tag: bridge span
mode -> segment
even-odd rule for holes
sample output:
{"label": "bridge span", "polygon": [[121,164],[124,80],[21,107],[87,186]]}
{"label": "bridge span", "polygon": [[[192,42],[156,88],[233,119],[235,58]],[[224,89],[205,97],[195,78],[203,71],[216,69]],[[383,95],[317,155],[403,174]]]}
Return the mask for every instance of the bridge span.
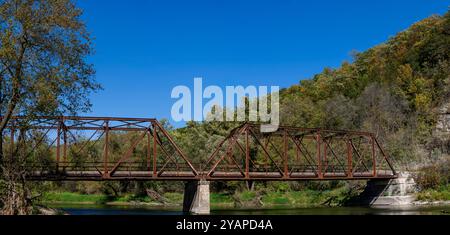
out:
{"label": "bridge span", "polygon": [[31,119],[15,116],[8,128],[9,134],[2,146],[8,146],[10,159],[19,157],[28,173],[27,177],[32,180],[204,180],[212,181],[243,180],[288,181],[311,180],[342,180],[387,179],[396,177],[396,173],[389,158],[376,138],[372,133],[291,127],[280,127],[277,131],[268,133],[262,132],[259,124],[245,123],[234,129],[211,149],[209,156],[186,156],[169,133],[156,119],[144,118],[79,117],[62,116],[64,117],[38,117]]}
{"label": "bridge span", "polygon": [[[388,155],[383,149],[374,134],[366,132],[305,128],[282,126],[275,132],[262,132],[260,124],[244,123],[231,131],[228,135],[215,143],[211,143],[208,156],[187,156],[169,133],[157,119],[147,118],[81,117],[73,116],[61,116],[59,117],[37,117],[33,118],[13,117],[7,128],[3,144],[4,164],[13,163],[20,166],[20,170],[25,171],[27,180],[44,181],[76,181],[165,180],[187,181],[185,193],[185,207],[192,211],[196,208],[201,208],[196,212],[209,211],[209,186],[208,181],[293,181],[316,180],[388,180],[396,178],[397,174]],[[195,204],[208,206],[192,206]]]}

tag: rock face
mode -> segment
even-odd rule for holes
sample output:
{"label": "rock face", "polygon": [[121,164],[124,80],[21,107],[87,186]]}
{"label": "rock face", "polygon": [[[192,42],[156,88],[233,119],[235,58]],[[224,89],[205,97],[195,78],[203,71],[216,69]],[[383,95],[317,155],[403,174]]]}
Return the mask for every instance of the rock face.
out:
{"label": "rock face", "polygon": [[447,103],[440,107],[438,115],[439,115],[435,130],[435,135],[438,136],[450,136],[450,103]]}

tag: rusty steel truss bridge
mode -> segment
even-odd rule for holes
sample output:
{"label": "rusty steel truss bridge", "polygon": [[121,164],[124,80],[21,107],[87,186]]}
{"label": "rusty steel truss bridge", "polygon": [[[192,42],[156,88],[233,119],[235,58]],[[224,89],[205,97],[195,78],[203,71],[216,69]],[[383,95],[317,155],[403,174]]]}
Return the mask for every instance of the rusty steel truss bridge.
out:
{"label": "rusty steel truss bridge", "polygon": [[20,162],[29,180],[64,181],[141,180],[177,180],[182,181],[197,180],[220,181],[290,181],[313,180],[360,180],[396,178],[397,174],[389,157],[373,134],[365,132],[345,131],[290,127],[280,127],[277,131],[268,133],[261,132],[259,124],[245,123],[232,130],[229,135],[216,143],[212,141],[209,153],[204,156],[188,156],[178,147],[176,142],[156,119],[137,118],[85,117],[63,116],[61,117],[37,117],[30,119],[23,117],[13,117],[4,133],[3,152],[3,161]]}

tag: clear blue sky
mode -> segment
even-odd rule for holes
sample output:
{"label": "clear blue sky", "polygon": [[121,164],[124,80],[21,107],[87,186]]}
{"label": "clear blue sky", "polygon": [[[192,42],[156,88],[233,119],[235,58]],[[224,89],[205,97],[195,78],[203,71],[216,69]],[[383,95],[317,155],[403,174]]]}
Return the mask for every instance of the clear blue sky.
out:
{"label": "clear blue sky", "polygon": [[324,67],[338,67],[343,61],[351,59],[350,54],[353,50],[362,51],[384,41],[415,22],[434,14],[446,13],[449,3],[443,0],[410,0],[400,1],[386,0],[368,1],[354,0],[328,1],[260,0],[256,1],[234,0],[175,1],[169,0],[154,1],[150,0],[94,0],[78,0],[78,6],[84,9],[84,18],[94,39],[95,54],[91,59],[97,70],[96,78],[103,85],[104,90],[92,96],[93,111],[85,115],[170,118],[171,105],[176,101],[170,98],[172,87],[179,85],[192,85],[194,77],[203,77],[206,85],[277,85],[281,87],[287,87],[320,72]]}

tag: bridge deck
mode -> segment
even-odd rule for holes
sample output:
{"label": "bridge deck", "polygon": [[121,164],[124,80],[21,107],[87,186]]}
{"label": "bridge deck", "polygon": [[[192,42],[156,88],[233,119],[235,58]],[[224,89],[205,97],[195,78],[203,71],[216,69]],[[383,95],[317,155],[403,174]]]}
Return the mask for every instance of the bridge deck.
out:
{"label": "bridge deck", "polygon": [[155,175],[151,172],[147,171],[118,171],[110,176],[105,176],[97,171],[68,171],[63,173],[39,172],[36,171],[29,174],[28,178],[31,180],[67,181],[116,181],[137,180],[148,181],[155,180],[159,181],[172,180],[198,180],[202,179],[212,181],[246,181],[250,180],[261,181],[291,181],[314,180],[357,180],[380,179],[392,179],[398,177],[388,172],[380,172],[375,176],[370,172],[355,172],[351,177],[344,172],[338,173],[325,173],[321,176],[313,172],[292,172],[289,177],[284,177],[278,172],[250,172],[248,177],[239,172],[215,172],[213,176],[208,176],[208,172],[201,172],[197,175],[194,175],[193,172],[185,171],[181,171],[165,172]]}

